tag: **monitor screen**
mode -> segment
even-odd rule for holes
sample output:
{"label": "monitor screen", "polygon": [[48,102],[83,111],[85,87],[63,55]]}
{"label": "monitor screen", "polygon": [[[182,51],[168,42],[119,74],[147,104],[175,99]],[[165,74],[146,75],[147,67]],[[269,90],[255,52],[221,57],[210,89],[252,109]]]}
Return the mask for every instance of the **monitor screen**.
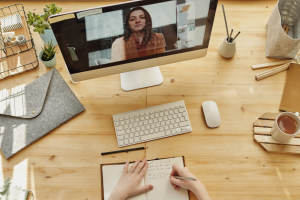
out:
{"label": "monitor screen", "polygon": [[93,8],[86,10],[73,12],[75,17],[50,24],[54,33],[69,70],[71,74],[83,72],[96,69],[104,68],[137,61],[150,59],[179,53],[207,48],[208,46],[213,20],[208,21],[209,9],[211,6],[211,0],[143,0],[123,3],[105,7]]}

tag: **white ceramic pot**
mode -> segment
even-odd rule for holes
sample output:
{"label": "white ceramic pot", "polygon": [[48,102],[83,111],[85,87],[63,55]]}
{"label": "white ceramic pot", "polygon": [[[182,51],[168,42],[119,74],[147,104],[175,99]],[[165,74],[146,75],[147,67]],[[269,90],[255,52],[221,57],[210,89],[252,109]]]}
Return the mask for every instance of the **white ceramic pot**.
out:
{"label": "white ceramic pot", "polygon": [[41,51],[39,54],[39,58],[43,63],[46,67],[51,68],[55,66],[56,64],[56,55],[54,55],[54,57],[49,61],[44,61],[42,60],[42,56],[44,52],[45,51]]}
{"label": "white ceramic pot", "polygon": [[228,43],[227,38],[225,39],[224,39],[219,48],[219,51],[220,55],[226,58],[230,58],[234,56],[236,52],[236,41],[235,39],[233,43]]}
{"label": "white ceramic pot", "polygon": [[52,42],[53,46],[57,46],[57,41],[52,30],[53,29],[45,29],[45,33],[44,34],[40,34],[40,36],[43,41],[47,46],[49,41],[49,43],[50,43],[52,39]]}

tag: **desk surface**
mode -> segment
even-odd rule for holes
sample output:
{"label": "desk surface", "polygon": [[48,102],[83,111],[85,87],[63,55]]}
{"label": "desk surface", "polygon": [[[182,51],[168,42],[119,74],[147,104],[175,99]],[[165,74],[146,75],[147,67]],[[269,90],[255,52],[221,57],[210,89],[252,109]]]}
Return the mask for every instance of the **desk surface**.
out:
{"label": "desk surface", "polygon": [[[124,93],[120,87],[120,80],[119,75],[115,75],[82,82],[73,85],[70,81],[61,54],[57,53],[58,61],[56,67],[87,110],[6,161],[1,151],[0,170],[0,183],[8,177],[12,178],[28,189],[33,191],[37,200],[48,199],[72,199],[89,200],[101,198],[100,171],[99,167],[100,163],[110,163],[147,157],[149,159],[160,157],[180,156],[184,155],[187,167],[204,183],[212,199],[300,199],[300,157],[296,155],[266,153],[253,139],[253,123],[256,118],[266,111],[277,113],[283,91],[286,71],[258,82],[254,79],[254,75],[265,69],[252,71],[250,65],[274,61],[265,57],[266,33],[265,25],[277,1],[220,1],[218,6],[207,56],[204,58],[160,66],[164,79],[163,85]],[[192,133],[135,145],[133,147],[148,146],[147,150],[101,156],[99,153],[118,149],[111,115],[170,102],[185,100],[193,129]],[[30,72],[0,81],[0,99],[17,91],[21,86],[31,82],[48,71],[40,62],[40,67]],[[237,40],[237,52],[233,59],[223,59],[218,52],[218,48],[226,34],[221,6],[223,2],[225,6],[229,28],[242,33]],[[207,100],[214,100],[218,105],[221,116],[221,126],[216,129],[207,129],[201,109],[201,103]],[[57,2],[58,6],[62,7],[64,12],[108,4],[112,2]],[[24,1],[25,11],[34,11],[40,14],[45,4],[50,2],[30,2]],[[37,33],[33,33],[37,51],[41,49],[42,41]],[[11,5],[15,2],[0,2],[0,7]],[[192,200],[197,199],[192,194]]]}

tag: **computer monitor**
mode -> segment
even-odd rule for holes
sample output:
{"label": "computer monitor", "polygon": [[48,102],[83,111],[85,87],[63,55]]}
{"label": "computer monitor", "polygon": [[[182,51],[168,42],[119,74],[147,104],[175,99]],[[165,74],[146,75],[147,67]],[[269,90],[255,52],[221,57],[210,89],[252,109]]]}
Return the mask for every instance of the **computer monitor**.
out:
{"label": "computer monitor", "polygon": [[58,14],[50,16],[49,20],[64,59],[72,81],[75,82],[121,73],[121,87],[126,91],[160,84],[163,82],[163,78],[157,66],[192,59],[204,57],[206,55],[209,42],[218,0],[138,0],[99,7]]}

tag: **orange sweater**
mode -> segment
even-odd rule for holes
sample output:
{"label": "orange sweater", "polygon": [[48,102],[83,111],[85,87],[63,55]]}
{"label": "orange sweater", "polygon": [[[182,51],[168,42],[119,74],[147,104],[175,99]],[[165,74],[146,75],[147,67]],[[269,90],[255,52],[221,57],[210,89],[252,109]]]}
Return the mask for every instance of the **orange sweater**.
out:
{"label": "orange sweater", "polygon": [[[112,45],[111,60],[111,62],[113,62],[125,60],[129,59],[138,58],[138,52],[136,48],[135,41],[133,36],[131,36],[126,43],[124,39],[123,40],[124,37],[119,38],[114,41]],[[146,56],[158,54],[166,52],[165,51],[165,46],[166,46],[163,34],[159,33],[155,33],[155,36],[147,43],[146,48]]]}

